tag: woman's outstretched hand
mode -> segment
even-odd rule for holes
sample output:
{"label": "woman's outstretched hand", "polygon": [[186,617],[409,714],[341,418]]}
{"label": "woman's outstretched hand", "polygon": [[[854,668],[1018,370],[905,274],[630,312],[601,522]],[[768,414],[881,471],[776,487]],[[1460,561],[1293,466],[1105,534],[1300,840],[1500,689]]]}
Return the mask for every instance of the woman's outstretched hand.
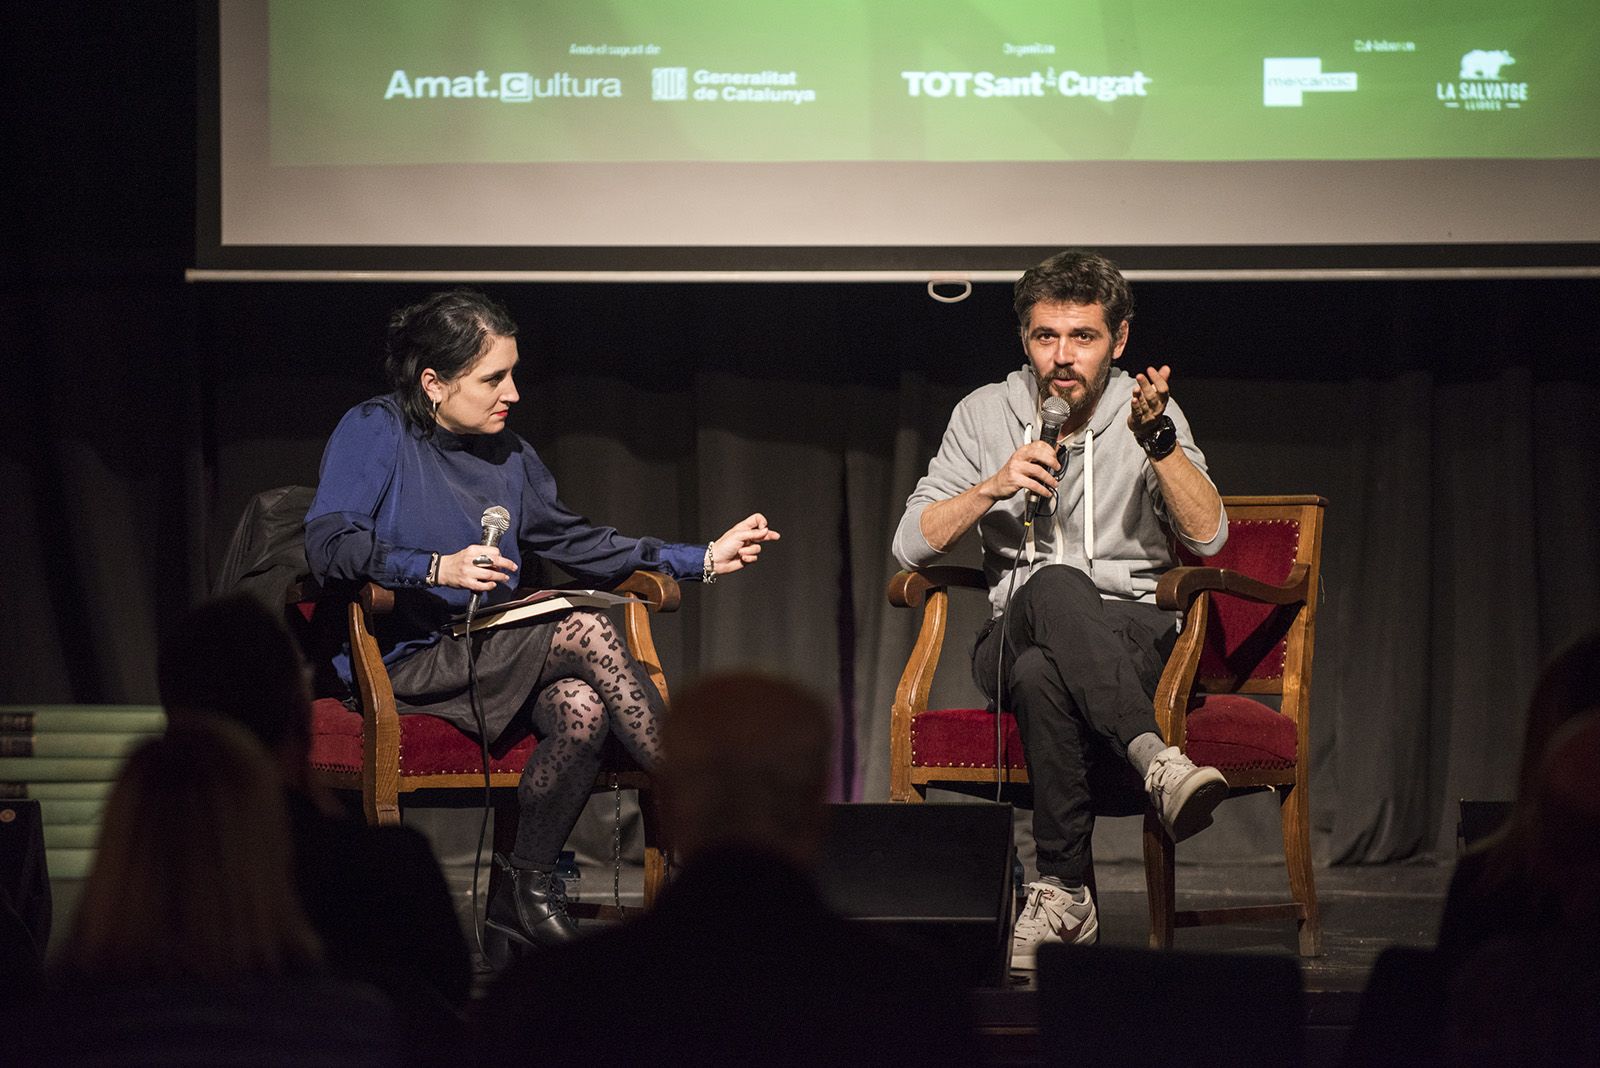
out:
{"label": "woman's outstretched hand", "polygon": [[712,543],[711,552],[714,574],[721,575],[732,573],[756,562],[765,542],[779,540],[780,533],[769,527],[765,515],[755,513],[736,524]]}

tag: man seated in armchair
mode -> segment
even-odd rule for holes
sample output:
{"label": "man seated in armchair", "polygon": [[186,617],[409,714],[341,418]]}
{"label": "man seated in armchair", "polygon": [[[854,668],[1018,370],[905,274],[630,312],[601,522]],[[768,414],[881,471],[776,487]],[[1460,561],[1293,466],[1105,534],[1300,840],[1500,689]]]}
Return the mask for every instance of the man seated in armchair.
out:
{"label": "man seated in armchair", "polygon": [[1151,366],[1133,376],[1114,365],[1127,345],[1134,300],[1118,268],[1096,253],[1068,250],[1029,270],[1016,282],[1014,303],[1027,362],[1001,381],[980,387],[956,405],[938,452],[910,497],[893,541],[894,556],[907,568],[928,567],[976,526],[993,615],[977,636],[972,662],[975,680],[994,704],[1016,716],[1036,800],[1033,821],[1040,879],[1031,885],[1013,937],[1013,968],[1031,969],[1043,941],[1093,943],[1099,923],[1087,884],[1096,784],[1117,779],[1089,772],[1112,763],[1131,765],[1172,839],[1181,840],[1210,825],[1212,809],[1227,795],[1227,782],[1216,768],[1198,767],[1159,735],[1151,702],[1179,621],[1154,603],[1158,579],[1174,562],[1171,534],[1201,556],[1214,555],[1227,540],[1227,516],[1185,419],[1169,392],[1170,368]]}

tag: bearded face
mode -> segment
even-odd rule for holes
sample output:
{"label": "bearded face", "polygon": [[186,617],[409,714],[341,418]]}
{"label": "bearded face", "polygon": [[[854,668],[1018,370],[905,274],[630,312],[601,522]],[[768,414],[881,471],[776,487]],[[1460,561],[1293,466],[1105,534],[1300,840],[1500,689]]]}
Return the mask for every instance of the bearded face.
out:
{"label": "bearded face", "polygon": [[1036,378],[1041,400],[1052,395],[1060,397],[1072,405],[1075,415],[1073,423],[1080,425],[1079,412],[1085,420],[1093,411],[1108,384],[1112,364],[1122,352],[1128,333],[1126,321],[1114,334],[1105,321],[1104,310],[1098,303],[1086,305],[1060,302],[1039,302],[1030,311],[1023,343]]}

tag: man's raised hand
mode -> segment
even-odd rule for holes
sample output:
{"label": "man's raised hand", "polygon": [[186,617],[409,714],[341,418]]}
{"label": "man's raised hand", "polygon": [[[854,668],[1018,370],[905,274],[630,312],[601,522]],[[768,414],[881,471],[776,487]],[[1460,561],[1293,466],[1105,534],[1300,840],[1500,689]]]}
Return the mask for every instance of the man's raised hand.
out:
{"label": "man's raised hand", "polygon": [[1170,392],[1168,381],[1170,376],[1170,366],[1162,365],[1159,369],[1150,367],[1135,376],[1135,385],[1130,404],[1128,426],[1136,436],[1142,436],[1150,431],[1164,413]]}

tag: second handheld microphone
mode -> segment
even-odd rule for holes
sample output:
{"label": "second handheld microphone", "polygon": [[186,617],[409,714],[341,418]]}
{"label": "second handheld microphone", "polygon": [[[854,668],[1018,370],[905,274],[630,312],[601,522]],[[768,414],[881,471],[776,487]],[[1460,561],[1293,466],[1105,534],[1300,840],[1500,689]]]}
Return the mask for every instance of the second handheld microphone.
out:
{"label": "second handheld microphone", "polygon": [[[509,511],[501,506],[491,506],[483,512],[480,522],[482,529],[482,544],[487,548],[496,548],[501,537],[508,531],[510,523]],[[474,615],[479,604],[482,592],[473,592],[467,610],[468,619]],[[473,562],[483,566],[488,562],[486,557],[475,558]]]}

